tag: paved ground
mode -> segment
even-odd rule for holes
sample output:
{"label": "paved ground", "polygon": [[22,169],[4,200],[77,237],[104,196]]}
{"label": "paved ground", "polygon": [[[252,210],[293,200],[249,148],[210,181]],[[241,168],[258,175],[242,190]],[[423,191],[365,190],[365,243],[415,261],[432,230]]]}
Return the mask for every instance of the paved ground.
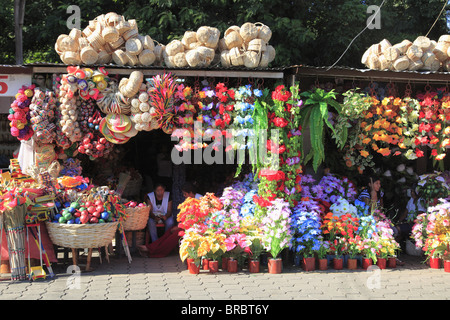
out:
{"label": "paved ground", "polygon": [[198,300],[255,300],[254,304],[259,300],[328,300],[332,299],[367,300],[415,299],[426,300],[450,300],[450,274],[441,269],[431,269],[422,263],[419,258],[405,255],[401,257],[406,263],[404,266],[391,269],[368,271],[360,269],[355,271],[345,270],[334,270],[306,272],[300,268],[292,265],[285,265],[282,274],[268,274],[266,268],[262,268],[262,273],[252,274],[244,270],[234,273],[223,271],[213,274],[203,270],[198,276],[190,274],[175,252],[168,257],[157,259],[143,258],[135,254],[131,263],[124,257],[111,257],[109,264],[105,260],[100,264],[98,255],[94,255],[92,265],[95,270],[74,275],[66,273],[66,265],[54,266],[55,278],[32,282],[28,281],[14,282],[7,280],[0,281],[0,299],[7,300],[185,300],[193,301]]}

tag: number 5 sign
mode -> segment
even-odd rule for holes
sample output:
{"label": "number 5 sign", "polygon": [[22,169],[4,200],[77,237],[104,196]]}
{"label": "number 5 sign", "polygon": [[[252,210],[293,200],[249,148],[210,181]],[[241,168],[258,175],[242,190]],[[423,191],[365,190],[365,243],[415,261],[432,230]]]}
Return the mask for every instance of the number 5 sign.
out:
{"label": "number 5 sign", "polygon": [[23,86],[27,86],[31,85],[32,81],[31,79],[31,75],[25,74],[0,74],[0,97],[12,97],[16,95],[19,89]]}

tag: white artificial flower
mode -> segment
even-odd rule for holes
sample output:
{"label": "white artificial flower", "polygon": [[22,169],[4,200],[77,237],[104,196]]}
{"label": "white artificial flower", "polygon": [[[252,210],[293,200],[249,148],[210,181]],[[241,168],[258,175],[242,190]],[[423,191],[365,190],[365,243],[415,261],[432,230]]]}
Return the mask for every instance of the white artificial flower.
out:
{"label": "white artificial flower", "polygon": [[403,164],[401,164],[397,166],[397,170],[398,172],[402,172],[405,170],[406,166]]}
{"label": "white artificial flower", "polygon": [[387,177],[391,177],[392,175],[390,171],[391,170],[387,170],[383,175]]}

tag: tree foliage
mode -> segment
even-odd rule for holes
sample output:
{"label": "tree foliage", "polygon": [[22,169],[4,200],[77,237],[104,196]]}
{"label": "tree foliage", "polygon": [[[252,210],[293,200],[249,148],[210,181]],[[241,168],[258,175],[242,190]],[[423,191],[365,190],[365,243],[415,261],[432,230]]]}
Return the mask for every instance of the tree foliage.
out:
{"label": "tree foliage", "polygon": [[[80,7],[82,28],[98,15],[112,11],[122,14],[128,19],[136,19],[141,33],[148,34],[157,41],[164,44],[174,39],[181,38],[186,30],[197,30],[201,25],[216,26],[222,33],[231,25],[241,25],[246,22],[261,22],[269,26],[273,33],[270,43],[276,47],[277,55],[271,66],[284,66],[300,64],[325,66],[333,64],[341,55],[356,35],[365,28],[367,20],[370,16],[367,12],[368,5],[380,5],[382,1],[328,0],[307,1],[301,0],[281,1],[241,0],[139,0],[132,2],[121,0],[82,0],[78,1],[44,0],[26,1],[26,8],[23,32],[24,61],[28,63],[33,62],[61,62],[54,50],[54,43],[60,34],[69,32],[66,22],[70,15],[66,12],[67,6],[75,4]],[[438,15],[444,3],[443,0],[387,0],[381,10],[381,29],[367,30],[358,37],[340,61],[339,65],[361,67],[360,58],[367,47],[385,38],[394,43],[407,39],[414,40],[417,36],[426,34]],[[14,25],[14,0],[4,0],[0,10],[0,27],[3,32],[0,36],[0,63],[9,64],[15,62]],[[440,35],[448,32],[444,13],[428,36],[437,40]]]}

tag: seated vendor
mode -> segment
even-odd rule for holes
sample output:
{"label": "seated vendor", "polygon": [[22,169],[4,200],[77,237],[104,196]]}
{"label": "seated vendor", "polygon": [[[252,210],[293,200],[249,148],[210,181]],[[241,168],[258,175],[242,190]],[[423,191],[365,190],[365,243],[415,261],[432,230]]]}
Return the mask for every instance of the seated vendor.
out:
{"label": "seated vendor", "polygon": [[165,191],[166,187],[162,184],[157,184],[154,192],[148,193],[146,201],[150,206],[150,216],[148,221],[148,225],[150,236],[152,243],[158,239],[157,229],[156,225],[160,223],[164,223],[165,227],[165,231],[169,230],[173,227],[174,223],[174,219],[172,215],[172,201],[171,197],[170,192]]}
{"label": "seated vendor", "polygon": [[[182,229],[177,226],[174,226],[169,229],[166,229],[166,231],[162,237],[151,243],[146,245],[138,245],[137,247],[141,256],[145,257],[156,258],[166,257],[168,255],[176,248],[178,247],[180,237],[179,233]],[[192,190],[195,190],[189,188],[193,185],[188,183],[184,185],[182,189],[183,195],[186,199],[192,197],[201,197],[201,195],[197,194]]]}

